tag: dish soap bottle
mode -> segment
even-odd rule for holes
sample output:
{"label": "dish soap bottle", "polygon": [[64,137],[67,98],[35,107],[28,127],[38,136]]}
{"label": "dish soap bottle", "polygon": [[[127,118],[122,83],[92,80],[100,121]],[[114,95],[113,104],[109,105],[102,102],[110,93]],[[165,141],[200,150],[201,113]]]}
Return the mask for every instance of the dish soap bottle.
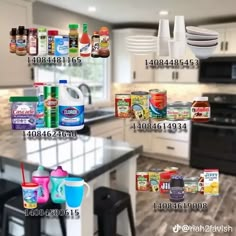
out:
{"label": "dish soap bottle", "polygon": [[51,172],[51,178],[50,176],[52,187],[51,194],[51,198],[54,203],[59,204],[65,203],[66,199],[65,198],[65,192],[64,185],[62,185],[62,184],[67,176],[68,176],[68,174],[67,172],[63,170],[61,166],[58,166],[57,169]]}
{"label": "dish soap bottle", "polygon": [[90,46],[90,39],[88,35],[88,27],[87,23],[84,23],[83,26],[83,32],[82,36],[80,40],[80,56],[83,57],[89,57],[91,53]]}
{"label": "dish soap bottle", "polygon": [[[82,92],[76,87],[68,85],[66,80],[60,80],[59,83],[59,129],[66,130],[78,130],[83,129],[84,125],[84,100]],[[74,91],[78,97],[79,98],[72,97],[71,95],[68,91],[68,89]]]}
{"label": "dish soap bottle", "polygon": [[37,170],[33,172],[32,177],[32,181],[33,183],[37,183],[39,185],[37,197],[37,203],[41,203],[40,204],[48,202],[49,198],[49,190],[48,185],[50,180],[49,176],[49,172],[45,170],[43,166],[39,166]]}

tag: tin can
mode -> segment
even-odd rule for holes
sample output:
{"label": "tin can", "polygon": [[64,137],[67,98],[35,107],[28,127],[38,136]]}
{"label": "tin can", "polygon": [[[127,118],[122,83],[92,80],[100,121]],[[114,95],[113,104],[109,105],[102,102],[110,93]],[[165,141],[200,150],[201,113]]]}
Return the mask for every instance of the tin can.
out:
{"label": "tin can", "polygon": [[145,120],[149,119],[149,94],[148,92],[140,91],[134,91],[136,92],[131,92],[131,108],[132,118],[139,120]]}
{"label": "tin can", "polygon": [[131,96],[128,94],[116,94],[115,97],[115,116],[121,118],[128,118],[130,117],[131,103]]}
{"label": "tin can", "polygon": [[150,107],[149,105],[150,113],[150,117],[156,119],[161,120],[165,120],[167,115],[167,95],[166,90],[165,90],[151,89],[153,90],[149,90],[150,95],[149,97],[149,101]]}
{"label": "tin can", "polygon": [[45,86],[44,89],[44,111],[45,127],[50,128],[57,128],[59,123],[59,118],[58,99],[58,87],[54,86]]}
{"label": "tin can", "polygon": [[148,172],[143,172],[139,171],[137,172],[136,173],[136,190],[139,191],[148,191],[149,189],[149,176]]}
{"label": "tin can", "polygon": [[189,102],[184,102],[176,101],[178,102],[170,103],[168,104],[167,109],[167,119],[172,121],[183,120],[189,120],[191,117],[191,103]]}

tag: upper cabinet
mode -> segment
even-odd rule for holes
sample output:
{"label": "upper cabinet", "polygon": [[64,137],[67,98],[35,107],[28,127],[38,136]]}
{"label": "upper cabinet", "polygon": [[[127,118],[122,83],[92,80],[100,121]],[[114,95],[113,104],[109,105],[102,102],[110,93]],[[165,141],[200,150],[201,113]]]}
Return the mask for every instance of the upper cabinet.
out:
{"label": "upper cabinet", "polygon": [[130,28],[126,29],[117,29],[112,31],[113,43],[113,81],[119,83],[124,83],[147,82],[154,82],[154,71],[150,69],[146,69],[145,60],[155,59],[155,54],[151,53],[146,55],[139,55],[133,54],[128,51],[126,47],[126,37],[136,35],[148,35],[152,36],[156,34],[156,30],[148,29],[137,29]]}
{"label": "upper cabinet", "polygon": [[218,46],[214,53],[215,56],[225,56],[236,55],[236,43],[235,45],[236,37],[236,24],[234,23],[230,24],[226,24],[210,25],[206,25],[202,26],[202,27],[214,30],[218,32],[219,34],[219,41]]}
{"label": "upper cabinet", "polygon": [[2,59],[0,65],[1,76],[0,83],[0,87],[21,86],[26,86],[32,84],[31,75],[31,70],[27,63],[27,56],[16,56],[15,54],[11,54],[9,51],[10,36],[9,35],[11,28],[15,28],[21,25],[27,27],[32,27],[32,4],[28,2],[19,0],[5,0],[0,2],[0,6],[1,18],[0,22],[1,36],[1,57]]}

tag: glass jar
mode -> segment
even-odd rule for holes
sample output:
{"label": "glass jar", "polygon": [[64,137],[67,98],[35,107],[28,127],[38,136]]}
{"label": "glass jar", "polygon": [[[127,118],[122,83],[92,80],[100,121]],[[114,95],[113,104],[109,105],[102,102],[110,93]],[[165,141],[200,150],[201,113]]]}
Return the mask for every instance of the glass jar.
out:
{"label": "glass jar", "polygon": [[167,107],[167,119],[172,121],[185,120],[189,120],[191,117],[190,113],[191,103],[189,102],[185,102],[177,101],[173,103],[169,103]]}
{"label": "glass jar", "polygon": [[16,55],[23,56],[25,56],[27,53],[27,37],[24,26],[19,26],[18,31],[17,29],[16,42]]}
{"label": "glass jar", "polygon": [[195,97],[193,103],[192,102],[191,113],[191,117],[192,121],[199,122],[208,122],[210,118],[210,105],[208,101],[208,97]]}
{"label": "glass jar", "polygon": [[187,178],[188,177],[184,178],[184,188],[186,193],[197,193],[198,191],[198,182],[199,178],[197,177],[193,177]]}
{"label": "glass jar", "polygon": [[29,29],[28,44],[28,51],[29,55],[34,56],[38,55],[38,33],[37,28],[31,28]]}
{"label": "glass jar", "polygon": [[171,177],[170,184],[170,201],[175,202],[179,202],[184,201],[184,181],[182,176],[178,175],[174,175]]}

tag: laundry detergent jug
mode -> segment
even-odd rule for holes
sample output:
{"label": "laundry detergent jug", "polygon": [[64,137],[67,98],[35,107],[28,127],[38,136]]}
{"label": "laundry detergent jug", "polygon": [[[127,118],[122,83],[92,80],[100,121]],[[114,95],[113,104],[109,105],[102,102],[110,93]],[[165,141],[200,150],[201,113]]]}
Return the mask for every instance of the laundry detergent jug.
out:
{"label": "laundry detergent jug", "polygon": [[[66,130],[78,130],[83,129],[84,125],[84,100],[82,92],[76,87],[67,84],[67,80],[60,80],[59,83],[59,129]],[[71,90],[77,94],[78,98],[72,97],[72,95],[68,92]]]}
{"label": "laundry detergent jug", "polygon": [[44,168],[43,166],[39,166],[37,170],[33,172],[32,177],[32,182],[38,184],[39,186],[37,196],[37,203],[43,204],[44,203],[48,202],[49,198],[49,189],[48,185],[50,180],[49,173],[48,171],[44,170]]}
{"label": "laundry detergent jug", "polygon": [[58,204],[65,203],[66,199],[65,198],[65,189],[64,184],[63,184],[66,177],[68,177],[68,175],[67,171],[64,171],[61,166],[58,166],[57,169],[51,172],[51,178],[50,176],[52,186],[51,193],[51,198],[53,202]]}

